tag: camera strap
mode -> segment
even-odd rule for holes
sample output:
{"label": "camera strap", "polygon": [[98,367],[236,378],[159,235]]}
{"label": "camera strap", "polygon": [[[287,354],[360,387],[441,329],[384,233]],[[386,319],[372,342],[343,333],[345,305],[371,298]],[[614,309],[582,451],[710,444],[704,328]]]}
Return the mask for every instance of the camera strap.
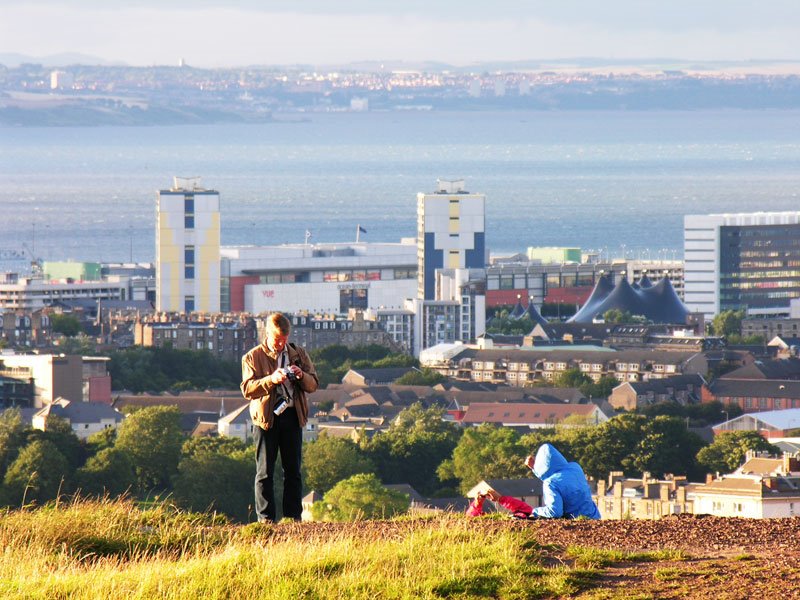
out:
{"label": "camera strap", "polygon": [[[294,403],[294,385],[290,382],[285,381],[280,384],[284,394],[287,399],[287,406],[291,407]],[[278,366],[281,368],[287,368],[289,364],[288,352],[284,349],[278,358]]]}

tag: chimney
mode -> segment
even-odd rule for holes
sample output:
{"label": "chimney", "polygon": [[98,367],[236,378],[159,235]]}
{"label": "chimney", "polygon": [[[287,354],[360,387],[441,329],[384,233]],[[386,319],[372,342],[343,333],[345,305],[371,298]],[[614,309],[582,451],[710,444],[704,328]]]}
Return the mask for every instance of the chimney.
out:
{"label": "chimney", "polygon": [[612,471],[609,475],[609,487],[613,487],[616,483],[624,479],[624,471]]}
{"label": "chimney", "polygon": [[602,479],[598,479],[597,484],[597,494],[598,498],[605,496],[607,489],[607,485],[606,481]]}
{"label": "chimney", "polygon": [[654,499],[659,497],[660,491],[660,484],[656,481],[651,481],[644,485],[644,497],[648,499]]}
{"label": "chimney", "polygon": [[705,483],[708,484],[712,483],[714,479],[714,475],[711,473],[707,473]]}
{"label": "chimney", "polygon": [[668,502],[670,495],[670,484],[666,483],[662,483],[659,487],[659,497],[662,502]]}
{"label": "chimney", "polygon": [[621,481],[616,481],[613,485],[613,496],[616,498],[621,498],[623,494],[623,486]]}
{"label": "chimney", "polygon": [[800,458],[797,453],[793,454],[787,452],[783,452],[783,470],[785,474],[787,474],[795,472],[800,471]]}

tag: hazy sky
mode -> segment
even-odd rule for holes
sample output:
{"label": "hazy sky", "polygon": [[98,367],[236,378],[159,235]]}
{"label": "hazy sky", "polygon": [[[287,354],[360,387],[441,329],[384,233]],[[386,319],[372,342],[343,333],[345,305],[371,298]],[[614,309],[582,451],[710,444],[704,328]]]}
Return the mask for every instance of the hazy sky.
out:
{"label": "hazy sky", "polygon": [[800,59],[800,0],[407,0],[386,2],[379,0],[124,0],[0,0],[0,53],[9,52],[41,57],[64,52],[78,52],[134,65],[175,64],[180,57],[193,66],[231,66],[253,64],[326,64],[365,60],[441,61],[459,65],[490,61],[583,57],[624,58],[668,57],[699,60]]}

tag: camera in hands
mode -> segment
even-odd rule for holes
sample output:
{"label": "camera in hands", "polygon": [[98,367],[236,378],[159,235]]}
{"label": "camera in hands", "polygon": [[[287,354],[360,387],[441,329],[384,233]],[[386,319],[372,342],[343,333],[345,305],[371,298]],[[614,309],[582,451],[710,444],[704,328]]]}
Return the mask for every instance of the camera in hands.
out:
{"label": "camera in hands", "polygon": [[297,382],[298,378],[294,371],[288,368],[284,368],[283,371],[289,381],[293,382]]}

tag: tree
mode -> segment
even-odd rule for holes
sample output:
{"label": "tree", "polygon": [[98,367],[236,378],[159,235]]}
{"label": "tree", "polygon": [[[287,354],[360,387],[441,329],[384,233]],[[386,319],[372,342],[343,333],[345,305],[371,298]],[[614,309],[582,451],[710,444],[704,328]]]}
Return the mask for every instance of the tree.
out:
{"label": "tree", "polygon": [[4,478],[4,503],[14,505],[22,503],[28,504],[34,502],[40,504],[56,498],[63,484],[69,467],[67,461],[54,444],[47,440],[35,440],[24,447],[14,461],[9,467]]}
{"label": "tree", "polygon": [[554,380],[555,387],[578,388],[584,385],[592,383],[592,380],[578,368],[574,367],[566,370],[558,374]]}
{"label": "tree", "polygon": [[22,420],[20,409],[8,409],[0,413],[0,477],[4,476],[8,467],[16,457],[20,449],[25,445],[26,439],[26,427]]}
{"label": "tree", "polygon": [[231,436],[221,436],[217,437],[190,437],[182,444],[181,453],[182,458],[196,457],[203,455],[220,454],[233,457],[249,450],[249,447],[239,439]]}
{"label": "tree", "polygon": [[626,460],[634,451],[642,435],[643,428],[647,420],[644,416],[633,414],[624,414],[613,418],[595,427],[578,428],[559,432],[559,438],[553,442],[565,456],[571,455],[582,467],[585,473],[596,478],[606,478],[610,471],[616,471],[625,469]]}
{"label": "tree", "polygon": [[88,459],[85,465],[77,470],[75,477],[75,484],[82,494],[97,496],[103,496],[107,494],[111,496],[118,496],[127,492],[136,485],[136,475],[130,459],[127,454],[116,448],[104,448]]}
{"label": "tree", "polygon": [[108,427],[93,434],[88,437],[85,443],[86,452],[89,457],[96,455],[102,450],[113,447],[116,441],[117,431],[115,427]]}
{"label": "tree", "polygon": [[35,430],[28,430],[28,442],[38,439],[48,440],[54,444],[61,454],[67,460],[68,468],[67,476],[71,478],[77,468],[85,462],[85,448],[67,420],[50,414],[47,418],[45,431]]}
{"label": "tree", "polygon": [[168,390],[177,385],[186,388],[201,389],[225,387],[238,387],[241,374],[240,365],[235,361],[222,361],[208,351],[177,350],[169,346],[161,347],[137,347],[116,351],[110,354],[109,372],[118,387],[136,392]]}
{"label": "tree", "polygon": [[496,333],[508,335],[523,335],[533,331],[535,324],[528,316],[524,316],[518,319],[511,318],[506,311],[500,313],[496,313],[494,317],[487,321],[486,333]]}
{"label": "tree", "polygon": [[231,454],[208,452],[204,451],[184,457],[179,463],[177,475],[174,479],[174,497],[178,505],[189,510],[198,511],[215,510],[241,522],[247,522],[253,495],[253,480],[255,469],[252,457],[248,451],[242,450]]}
{"label": "tree", "polygon": [[440,469],[440,478],[451,475],[459,480],[462,492],[466,492],[481,480],[495,478],[510,478],[521,477],[528,473],[528,469],[524,466],[523,461],[528,452],[527,448],[520,443],[519,435],[512,429],[485,424],[475,428],[467,429],[462,436],[452,454],[452,461],[444,463]]}
{"label": "tree", "polygon": [[176,474],[182,445],[184,440],[180,427],[180,413],[176,407],[155,406],[143,408],[129,415],[120,425],[115,447],[129,455],[136,473],[139,491],[163,490],[168,488],[172,477]]}
{"label": "tree", "polygon": [[603,321],[608,324],[609,324],[641,323],[644,317],[637,315],[633,315],[629,312],[618,309],[609,309],[603,313]]}
{"label": "tree", "polygon": [[91,338],[82,332],[72,337],[68,337],[60,341],[59,343],[60,353],[85,356],[90,356],[96,354],[96,345],[92,338]]}
{"label": "tree", "polygon": [[642,429],[642,436],[632,454],[623,464],[628,472],[632,470],[641,473],[647,471],[656,476],[660,476],[666,473],[681,474],[693,477],[697,475],[695,457],[704,444],[702,440],[694,433],[688,430],[685,422],[681,419],[665,416],[659,416],[646,422]]}
{"label": "tree", "polygon": [[756,431],[732,431],[719,433],[711,444],[699,450],[696,457],[698,466],[707,473],[728,473],[733,471],[743,464],[748,450],[766,451],[774,455],[779,454],[779,450],[765,439]]}
{"label": "tree", "polygon": [[324,495],[323,500],[314,504],[312,508],[312,514],[316,520],[331,521],[353,521],[373,519],[387,519],[407,511],[409,504],[408,495],[386,489],[373,473],[367,474],[358,474],[338,483]]}
{"label": "tree", "polygon": [[396,380],[395,383],[399,385],[410,385],[433,386],[446,380],[446,377],[431,369],[427,368],[424,368],[420,370],[413,369]]}
{"label": "tree", "polygon": [[591,382],[581,385],[579,389],[586,397],[593,398],[602,398],[607,399],[611,394],[614,388],[618,386],[620,383],[615,377],[606,375],[596,382]]}
{"label": "tree", "polygon": [[50,315],[50,321],[53,332],[62,334],[67,337],[73,337],[82,331],[82,328],[79,320],[76,316],[68,314],[56,314],[58,313]]}
{"label": "tree", "polygon": [[370,473],[375,471],[374,465],[350,439],[333,437],[323,433],[314,441],[306,445],[303,451],[303,465],[306,474],[304,478],[307,489],[312,489],[320,494],[324,494],[338,482],[360,473]]}
{"label": "tree", "polygon": [[436,474],[437,467],[444,460],[450,457],[458,441],[460,432],[454,425],[443,420],[444,409],[436,407],[424,408],[420,403],[416,403],[400,413],[388,430],[366,441],[364,446],[368,456],[375,465],[382,481],[386,483],[407,483],[423,493],[432,493],[439,483]]}
{"label": "tree", "polygon": [[745,311],[724,310],[713,318],[712,325],[714,335],[726,337],[731,334],[741,335],[741,324],[742,320],[746,315]]}

